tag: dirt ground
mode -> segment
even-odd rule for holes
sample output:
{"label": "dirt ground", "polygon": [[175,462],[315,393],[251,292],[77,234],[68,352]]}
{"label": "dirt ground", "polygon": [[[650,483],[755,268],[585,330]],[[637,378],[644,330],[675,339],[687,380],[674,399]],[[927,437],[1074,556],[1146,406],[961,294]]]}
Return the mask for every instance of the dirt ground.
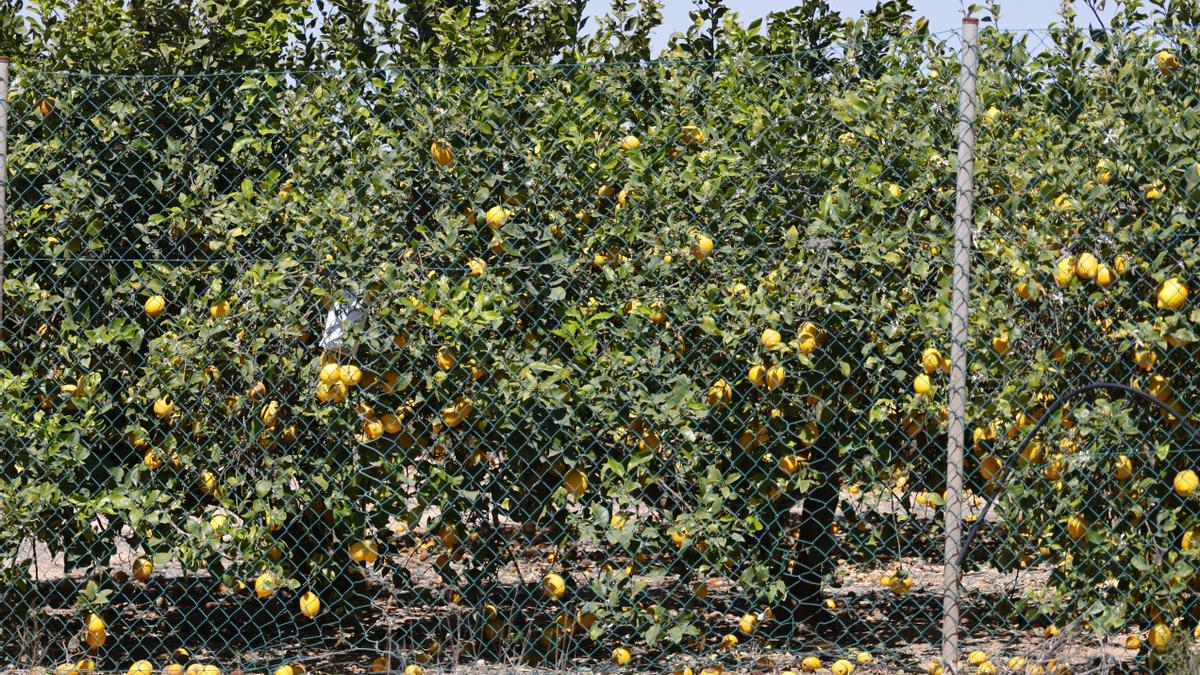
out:
{"label": "dirt ground", "polygon": [[[722,649],[715,644],[723,634],[737,633],[737,622],[748,607],[734,592],[735,580],[712,577],[702,613],[709,641],[704,647],[666,650],[651,649],[635,634],[609,635],[597,643],[578,633],[562,639],[552,659],[537,661],[529,655],[539,651],[534,636],[554,619],[539,599],[538,582],[548,569],[545,546],[531,545],[500,571],[490,596],[511,601],[500,609],[515,637],[500,647],[482,641],[467,600],[453,598],[426,554],[417,547],[392,561],[408,575],[403,590],[391,579],[368,577],[364,602],[353,614],[357,621],[338,620],[328,611],[313,621],[297,622],[289,591],[260,602],[251,592],[224,588],[206,574],[188,574],[177,564],[158,568],[149,585],[127,584],[111,599],[110,607],[119,613],[120,637],[99,654],[97,666],[123,673],[133,660],[145,657],[162,666],[177,647],[189,648],[192,662],[220,664],[224,674],[273,672],[281,663],[304,664],[308,673],[352,674],[369,672],[372,659],[390,653],[392,672],[402,673],[406,665],[420,661],[427,673],[616,672],[609,660],[613,645],[627,644],[634,659],[620,673],[673,671],[719,667],[735,673],[798,671],[804,657],[817,656],[825,673],[838,658],[853,661],[856,674],[924,672],[925,665],[939,658],[942,572],[938,538],[917,536],[896,555],[877,555],[868,563],[841,558],[824,591],[831,623],[815,628],[802,626],[789,638],[774,637],[769,617],[735,649]],[[963,576],[962,654],[983,650],[1000,673],[1020,671],[1009,667],[1011,657],[1024,658],[1026,664],[1062,663],[1073,673],[1144,672],[1137,652],[1125,648],[1125,635],[1097,636],[1080,626],[1060,625],[1058,635],[1048,635],[1044,625],[1016,626],[996,608],[1044,585],[1049,570],[1033,568],[1005,576],[983,566]],[[22,673],[84,655],[77,636],[78,613],[72,605],[85,578],[65,575],[61,562],[42,546],[23,552],[36,560],[37,592],[44,603],[41,626],[17,625],[18,635],[0,636],[0,673]],[[594,578],[608,557],[598,551],[571,560],[566,571],[578,579]],[[667,601],[672,589],[691,588],[690,581],[668,576],[640,579]],[[880,585],[880,577],[901,568],[912,577],[912,589],[901,596]],[[845,494],[847,508],[862,508],[877,514],[897,511],[886,501]],[[127,569],[140,552],[118,546],[112,568]]]}

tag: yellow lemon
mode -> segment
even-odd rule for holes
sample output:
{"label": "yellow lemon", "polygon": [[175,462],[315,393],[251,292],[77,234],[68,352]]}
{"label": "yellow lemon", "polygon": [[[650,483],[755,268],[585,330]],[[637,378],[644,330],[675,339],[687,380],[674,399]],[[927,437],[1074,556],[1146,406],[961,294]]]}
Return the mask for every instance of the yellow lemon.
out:
{"label": "yellow lemon", "polygon": [[854,664],[847,660],[843,659],[839,659],[830,666],[830,670],[833,675],[850,675],[854,672],[855,668]]}
{"label": "yellow lemon", "polygon": [[487,263],[481,258],[475,257],[477,258],[472,258],[467,261],[468,272],[468,276],[473,277],[481,277],[486,273]]}
{"label": "yellow lemon", "polygon": [[1106,264],[1101,264],[1097,270],[1095,277],[1096,283],[1103,288],[1107,288],[1115,281],[1116,275],[1112,267]]}
{"label": "yellow lemon", "polygon": [[319,374],[319,383],[327,385],[331,385],[338,381],[338,375],[340,367],[337,363],[328,363],[323,365]]}
{"label": "yellow lemon", "polygon": [[805,672],[812,673],[818,671],[822,666],[822,662],[818,657],[812,656],[804,658],[801,663],[801,669]]}
{"label": "yellow lemon", "polygon": [[706,138],[705,132],[699,127],[695,125],[684,125],[680,131],[680,136],[684,143],[692,146],[696,146],[702,144]]}
{"label": "yellow lemon", "polygon": [[898,185],[894,183],[888,184],[888,192],[891,197],[895,199],[899,199],[902,195],[902,188]]}
{"label": "yellow lemon", "polygon": [[794,455],[788,455],[781,458],[778,463],[780,470],[789,475],[793,474],[798,471],[801,465],[800,459]]}
{"label": "yellow lemon", "polygon": [[721,647],[728,649],[736,648],[739,643],[738,637],[734,634],[730,633],[725,635],[721,640]]}
{"label": "yellow lemon", "polygon": [[563,477],[563,485],[568,494],[577,498],[582,496],[587,490],[588,486],[587,475],[577,469],[572,469]]}
{"label": "yellow lemon", "polygon": [[278,401],[270,401],[261,409],[260,418],[265,425],[271,425],[277,417],[279,411],[280,405]]}
{"label": "yellow lemon", "polygon": [[84,635],[84,640],[88,647],[93,649],[97,649],[103,646],[107,639],[107,633],[104,629],[100,631],[87,631]]}
{"label": "yellow lemon", "polygon": [[756,386],[763,386],[766,372],[766,368],[760,364],[755,364],[749,370],[748,377],[752,384]]}
{"label": "yellow lemon", "polygon": [[874,662],[873,656],[868,652],[860,652],[856,657],[856,661],[859,663],[870,663]]}
{"label": "yellow lemon", "polygon": [[405,668],[404,675],[424,675],[424,670],[422,666],[415,664],[410,664]]}
{"label": "yellow lemon", "polygon": [[1137,366],[1144,371],[1149,371],[1153,369],[1157,362],[1157,355],[1153,347],[1141,350],[1136,350],[1134,354],[1134,359]]}
{"label": "yellow lemon", "polygon": [[376,420],[369,420],[363,423],[362,439],[369,442],[378,439],[383,435],[384,429],[383,424]]}
{"label": "yellow lemon", "polygon": [[1142,643],[1141,638],[1135,634],[1131,634],[1126,637],[1125,644],[1126,648],[1135,651],[1140,650]]}
{"label": "yellow lemon", "polygon": [[996,675],[997,671],[996,667],[989,661],[983,663],[978,666],[976,671],[978,675]]}
{"label": "yellow lemon", "polygon": [[452,349],[443,345],[438,351],[436,357],[436,361],[439,368],[444,371],[449,371],[456,363],[456,358]]}
{"label": "yellow lemon", "polygon": [[303,594],[299,600],[299,607],[302,614],[309,619],[313,618],[319,613],[321,606],[319,598],[315,593],[310,591]]}
{"label": "yellow lemon", "polygon": [[217,514],[212,517],[209,524],[214,533],[219,533],[224,529],[228,519],[226,515],[222,514]]}
{"label": "yellow lemon", "polygon": [[217,476],[211,472],[206,470],[201,472],[198,483],[199,490],[203,493],[210,493],[214,491],[217,485]]}
{"label": "yellow lemon", "polygon": [[732,399],[732,388],[724,379],[719,379],[706,391],[706,400],[708,404],[713,406],[726,403],[730,403]]}
{"label": "yellow lemon", "polygon": [[714,244],[712,239],[704,235],[700,235],[697,239],[692,249],[693,256],[699,260],[706,258],[711,254]]}
{"label": "yellow lemon", "polygon": [[86,657],[76,662],[75,667],[74,665],[75,672],[81,675],[94,672],[96,667],[95,662],[91,659]]}
{"label": "yellow lemon", "polygon": [[128,670],[128,675],[154,675],[154,668],[152,663],[147,660],[139,660],[130,666]]}
{"label": "yellow lemon", "polygon": [[103,633],[106,629],[106,624],[102,618],[96,613],[92,613],[87,617],[86,624],[86,630],[90,633]]}
{"label": "yellow lemon", "polygon": [[929,374],[921,373],[914,378],[913,385],[913,389],[916,394],[921,395],[928,394],[931,390],[932,386]]}
{"label": "yellow lemon", "polygon": [[361,369],[355,365],[350,364],[340,366],[336,372],[338,382],[348,387],[357,385],[361,382],[363,375]]}
{"label": "yellow lemon", "polygon": [[159,316],[164,311],[166,302],[164,297],[160,295],[155,295],[148,298],[144,304],[144,310],[150,317],[155,318]]}
{"label": "yellow lemon", "polygon": [[165,397],[161,397],[154,402],[153,407],[153,411],[156,416],[160,418],[164,418],[169,416],[175,412],[175,406],[171,401]]}
{"label": "yellow lemon", "polygon": [[1097,258],[1089,252],[1084,252],[1078,258],[1075,266],[1075,270],[1078,277],[1083,280],[1091,280],[1095,277],[1099,267],[1099,262]]}
{"label": "yellow lemon", "polygon": [[778,331],[767,327],[761,334],[761,342],[766,349],[773,350],[779,347],[781,343],[781,336]]}
{"label": "yellow lemon", "polygon": [[1126,455],[1121,455],[1117,457],[1114,475],[1117,480],[1124,481],[1129,480],[1133,474],[1133,464],[1131,458]]}
{"label": "yellow lemon", "polygon": [[922,367],[926,373],[930,374],[934,373],[943,368],[943,357],[938,348],[930,347],[922,351],[921,362]]}
{"label": "yellow lemon", "polygon": [[176,663],[172,663],[167,665],[163,668],[162,675],[185,675],[185,668],[183,665]]}
{"label": "yellow lemon", "polygon": [[163,460],[161,455],[157,450],[152,448],[146,451],[144,455],[143,462],[146,467],[154,471],[163,465]]}
{"label": "yellow lemon", "polygon": [[431,155],[435,163],[440,166],[449,166],[454,160],[453,146],[447,141],[438,139],[432,142],[430,148]]}
{"label": "yellow lemon", "polygon": [[620,144],[621,150],[630,151],[638,149],[640,146],[640,140],[637,136],[631,135],[627,135],[622,138]]}
{"label": "yellow lemon", "polygon": [[739,621],[739,629],[746,634],[752,634],[758,623],[758,617],[753,614],[745,614]]}
{"label": "yellow lemon", "polygon": [[565,596],[567,588],[564,578],[556,573],[547,573],[543,579],[542,584],[542,589],[547,596],[554,600],[560,600]]}
{"label": "yellow lemon", "polygon": [[1157,293],[1157,307],[1161,309],[1176,310],[1182,307],[1188,296],[1188,288],[1186,284],[1177,278],[1173,277],[1165,281],[1160,287]]}
{"label": "yellow lemon", "polygon": [[1169,625],[1160,622],[1155,624],[1149,631],[1147,641],[1153,650],[1157,652],[1164,652],[1169,648],[1172,636],[1172,632]]}
{"label": "yellow lemon", "polygon": [[1173,483],[1174,490],[1180,496],[1186,498],[1192,494],[1200,484],[1200,480],[1195,471],[1188,469],[1176,474]]}
{"label": "yellow lemon", "polygon": [[488,226],[494,230],[502,228],[507,222],[512,213],[503,206],[496,205],[488,209],[485,216]]}
{"label": "yellow lemon", "polygon": [[632,656],[628,648],[622,647],[617,647],[612,652],[612,659],[613,663],[619,666],[624,666],[629,664],[632,660]]}
{"label": "yellow lemon", "polygon": [[1168,51],[1164,50],[1156,54],[1155,63],[1161,73],[1165,75],[1178,68],[1181,64],[1179,58],[1174,54]]}
{"label": "yellow lemon", "polygon": [[210,308],[210,315],[214,318],[218,319],[226,317],[230,311],[230,303],[226,300],[221,300],[214,304]]}
{"label": "yellow lemon", "polygon": [[134,578],[144,584],[149,579],[153,572],[153,563],[148,559],[144,557],[140,557],[134,561],[132,568],[132,573]]}
{"label": "yellow lemon", "polygon": [[1074,258],[1068,256],[1059,260],[1057,264],[1053,275],[1056,282],[1059,286],[1064,288],[1068,287],[1076,276],[1075,263]]}
{"label": "yellow lemon", "polygon": [[1010,351],[1011,347],[1008,334],[1003,332],[992,339],[992,347],[995,352],[1000,355],[1005,355]]}
{"label": "yellow lemon", "polygon": [[1079,540],[1086,534],[1087,528],[1085,521],[1077,516],[1072,516],[1067,519],[1067,531],[1070,537],[1075,540]]}
{"label": "yellow lemon", "polygon": [[390,669],[390,663],[388,658],[381,656],[372,660],[370,667],[370,673],[387,673]]}
{"label": "yellow lemon", "polygon": [[357,563],[371,564],[376,561],[379,555],[377,545],[374,540],[368,540],[351,543],[348,549],[350,558]]}
{"label": "yellow lemon", "polygon": [[274,574],[266,572],[257,577],[254,584],[256,595],[260,599],[268,597],[274,593],[278,585],[278,581]]}
{"label": "yellow lemon", "polygon": [[973,666],[978,666],[989,661],[989,656],[983,650],[976,650],[969,653],[968,658],[968,663]]}
{"label": "yellow lemon", "polygon": [[786,371],[782,365],[776,364],[767,370],[764,381],[768,389],[775,389],[782,385],[786,378]]}

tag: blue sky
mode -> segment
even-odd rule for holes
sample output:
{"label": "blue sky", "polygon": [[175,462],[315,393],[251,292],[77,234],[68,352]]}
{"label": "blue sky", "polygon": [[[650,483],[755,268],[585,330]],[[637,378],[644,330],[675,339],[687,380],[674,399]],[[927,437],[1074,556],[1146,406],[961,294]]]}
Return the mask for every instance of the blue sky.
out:
{"label": "blue sky", "polygon": [[[1059,0],[1001,0],[1000,27],[1010,29],[1041,28],[1058,19]],[[966,0],[962,3],[958,0],[911,0],[917,15],[928,17],[932,31],[955,29],[961,25],[962,6],[978,0]],[[662,49],[671,33],[681,30],[689,24],[688,13],[694,6],[692,0],[664,0],[664,24],[653,37],[654,50]],[[727,5],[739,14],[743,21],[761,17],[773,11],[783,10],[798,4],[798,0],[728,0]],[[876,4],[874,0],[829,0],[830,6],[846,15],[853,15]],[[594,14],[601,13],[609,6],[608,0],[589,0],[589,11]],[[1077,2],[1081,22],[1092,19],[1091,12],[1081,2]],[[1111,6],[1106,14],[1112,15]]]}

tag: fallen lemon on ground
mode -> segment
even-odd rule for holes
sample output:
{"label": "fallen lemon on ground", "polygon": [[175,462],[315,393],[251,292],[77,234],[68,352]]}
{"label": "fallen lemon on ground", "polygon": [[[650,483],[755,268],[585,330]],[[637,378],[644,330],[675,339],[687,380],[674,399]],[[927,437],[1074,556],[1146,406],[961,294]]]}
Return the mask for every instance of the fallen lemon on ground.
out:
{"label": "fallen lemon on ground", "polygon": [[1157,623],[1148,631],[1147,641],[1151,648],[1158,652],[1163,652],[1167,650],[1170,645],[1172,634],[1171,628],[1167,625],[1163,623]]}
{"label": "fallen lemon on ground", "polygon": [[854,672],[855,668],[854,664],[847,660],[843,659],[839,659],[830,666],[830,670],[833,675],[850,675]]}

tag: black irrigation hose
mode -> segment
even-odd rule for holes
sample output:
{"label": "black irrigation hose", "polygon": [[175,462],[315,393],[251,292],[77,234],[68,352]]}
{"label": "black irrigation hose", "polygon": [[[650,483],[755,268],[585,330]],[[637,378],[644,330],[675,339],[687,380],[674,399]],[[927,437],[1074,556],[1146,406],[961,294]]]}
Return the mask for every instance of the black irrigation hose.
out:
{"label": "black irrigation hose", "polygon": [[1184,416],[1172,409],[1163,401],[1132,386],[1114,382],[1097,382],[1078,387],[1057,398],[1028,433],[1012,455],[1006,461],[997,477],[998,489],[994,490],[985,503],[976,520],[963,540],[958,561],[958,568],[961,573],[969,552],[969,548],[995,501],[1003,492],[1004,484],[1010,476],[1017,458],[1021,457],[1025,449],[1041,429],[1052,417],[1055,412],[1071,399],[1086,393],[1099,390],[1118,391],[1153,404],[1180,421],[1182,427],[1188,431],[1194,438],[1200,439],[1200,431],[1190,424]]}

